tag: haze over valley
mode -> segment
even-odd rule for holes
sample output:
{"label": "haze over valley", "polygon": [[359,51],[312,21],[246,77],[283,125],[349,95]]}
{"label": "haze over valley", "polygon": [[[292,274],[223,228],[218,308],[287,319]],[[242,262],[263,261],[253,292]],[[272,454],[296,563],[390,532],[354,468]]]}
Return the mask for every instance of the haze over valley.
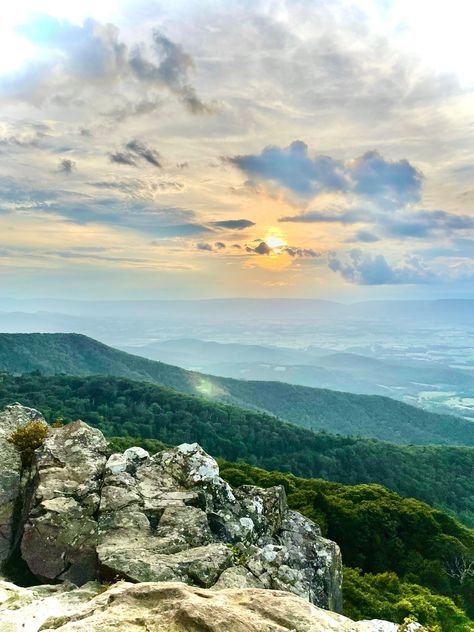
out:
{"label": "haze over valley", "polygon": [[153,301],[83,302],[52,300],[0,300],[0,326],[2,331],[37,332],[77,331],[134,354],[193,370],[220,376],[251,380],[275,380],[307,386],[359,393],[385,395],[436,412],[456,414],[474,420],[474,300],[419,301],[380,301],[346,304],[327,301],[278,299],[234,299],[202,301]]}

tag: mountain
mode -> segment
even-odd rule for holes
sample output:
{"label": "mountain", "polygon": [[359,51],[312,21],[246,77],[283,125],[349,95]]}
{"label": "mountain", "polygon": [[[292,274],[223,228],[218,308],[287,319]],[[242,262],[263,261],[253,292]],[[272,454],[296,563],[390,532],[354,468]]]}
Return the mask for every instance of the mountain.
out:
{"label": "mountain", "polygon": [[325,433],[315,433],[258,412],[234,407],[183,394],[164,387],[115,377],[79,377],[61,376],[47,377],[34,374],[16,377],[5,375],[0,383],[0,407],[18,401],[38,409],[52,422],[59,416],[68,421],[79,418],[99,428],[108,436],[129,436],[134,441],[151,441],[157,439],[169,445],[198,441],[210,454],[234,461],[239,459],[270,469],[287,471],[299,476],[318,477],[347,484],[380,483],[406,497],[414,497],[449,511],[469,525],[474,525],[474,449],[443,446],[400,446],[374,440],[336,436]]}
{"label": "mountain", "polygon": [[270,381],[248,381],[216,377],[189,371],[173,366],[132,355],[107,346],[85,336],[74,334],[0,334],[0,371],[15,374],[37,371],[47,374],[94,375],[110,375],[161,384],[185,393],[203,396],[209,399],[266,412],[311,430],[369,437],[396,443],[474,445],[474,424],[456,416],[434,414],[385,397],[358,395],[322,389],[311,388]]}
{"label": "mountain", "polygon": [[470,393],[474,390],[474,373],[450,368],[441,364],[410,360],[389,361],[354,353],[336,352],[311,346],[304,349],[296,349],[270,346],[229,343],[184,338],[156,342],[132,347],[119,347],[124,351],[185,368],[236,379],[273,381],[277,379],[292,384],[363,394],[375,394],[387,396],[411,403],[418,393],[432,385],[434,391],[455,391]]}

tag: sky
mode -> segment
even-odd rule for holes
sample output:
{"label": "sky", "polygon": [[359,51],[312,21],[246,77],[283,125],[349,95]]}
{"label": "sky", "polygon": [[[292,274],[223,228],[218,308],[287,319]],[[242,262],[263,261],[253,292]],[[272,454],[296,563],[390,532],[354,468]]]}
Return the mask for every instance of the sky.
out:
{"label": "sky", "polygon": [[178,0],[171,2],[129,0],[17,0],[0,7],[0,295],[13,297],[112,298],[306,297],[340,299],[473,297],[474,281],[474,76],[473,3],[469,0],[430,2],[423,0]]}

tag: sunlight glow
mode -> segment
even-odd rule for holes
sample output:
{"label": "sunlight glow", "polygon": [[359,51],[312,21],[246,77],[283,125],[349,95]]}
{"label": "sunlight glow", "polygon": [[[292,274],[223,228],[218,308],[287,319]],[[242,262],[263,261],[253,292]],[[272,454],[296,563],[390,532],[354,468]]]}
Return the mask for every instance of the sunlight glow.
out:
{"label": "sunlight glow", "polygon": [[272,250],[274,254],[279,254],[286,245],[287,247],[287,242],[282,238],[278,236],[270,234],[264,240],[267,244]]}
{"label": "sunlight glow", "polygon": [[61,0],[44,0],[40,3],[36,0],[18,0],[13,3],[5,2],[0,3],[0,76],[13,73],[21,68],[26,62],[37,60],[38,48],[22,34],[16,30],[19,26],[27,24],[31,20],[39,15],[44,15],[78,24],[82,24],[85,19],[90,16],[99,21],[112,21],[120,6],[124,4],[118,0],[102,0],[98,2],[91,0],[84,0],[80,2],[65,2]]}

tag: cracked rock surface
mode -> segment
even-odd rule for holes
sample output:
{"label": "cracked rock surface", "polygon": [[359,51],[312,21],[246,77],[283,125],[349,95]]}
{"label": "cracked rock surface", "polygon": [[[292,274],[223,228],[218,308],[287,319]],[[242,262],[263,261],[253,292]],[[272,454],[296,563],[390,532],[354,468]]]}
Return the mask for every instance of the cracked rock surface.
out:
{"label": "cracked rock surface", "polygon": [[[132,632],[346,632],[402,632],[398,625],[382,621],[355,622],[341,615],[321,609],[291,593],[253,588],[235,588],[216,591],[179,583],[133,583],[120,582],[104,590],[92,582],[75,589],[66,584],[25,589],[0,581],[0,629],[4,632],[109,632],[115,631]],[[404,628],[404,632],[422,632],[423,628],[416,623]]]}
{"label": "cracked rock surface", "polygon": [[[37,450],[33,470],[34,485],[29,499],[20,512],[26,517],[22,526],[20,553],[30,572],[42,582],[72,582],[79,586],[96,579],[112,581],[122,579],[132,582],[183,582],[192,586],[217,590],[250,588],[288,591],[320,607],[340,611],[342,577],[340,552],[336,544],[322,537],[318,526],[298,513],[288,509],[284,489],[280,486],[264,489],[247,485],[233,490],[220,476],[217,463],[197,444],[186,444],[151,455],[141,448],[130,448],[122,454],[111,454],[103,433],[78,420],[61,428],[51,428],[43,446]],[[18,501],[21,460],[14,447],[5,440],[3,461],[10,469],[8,475],[0,469],[0,481],[5,480],[3,496],[0,495],[0,516],[7,515],[11,524],[14,519],[12,508]],[[40,414],[17,405],[4,413],[3,436],[7,435],[17,425]],[[10,549],[4,546],[3,560],[9,556]]]}

